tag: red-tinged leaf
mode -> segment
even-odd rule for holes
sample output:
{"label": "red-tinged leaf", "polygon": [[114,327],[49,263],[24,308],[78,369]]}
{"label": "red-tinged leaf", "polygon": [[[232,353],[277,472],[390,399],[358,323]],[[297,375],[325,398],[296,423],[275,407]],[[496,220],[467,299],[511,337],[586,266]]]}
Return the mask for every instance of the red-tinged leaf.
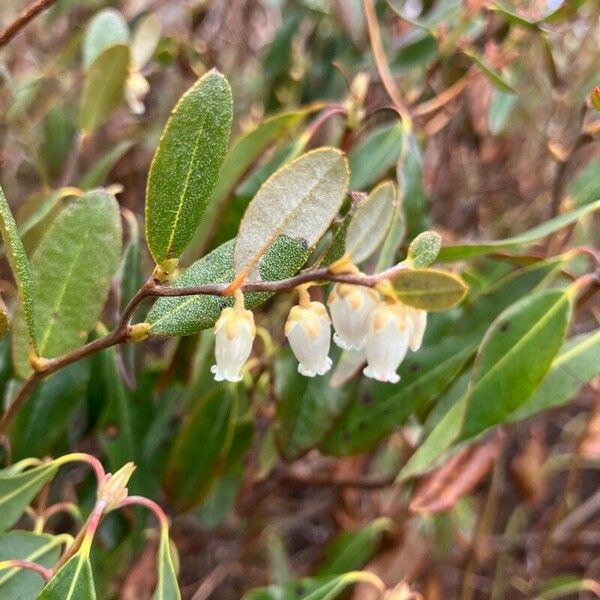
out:
{"label": "red-tinged leaf", "polygon": [[484,479],[491,469],[499,454],[504,436],[498,432],[483,441],[467,447],[451,457],[447,462],[421,480],[417,486],[409,507],[411,511],[423,513],[436,513],[450,509],[464,496],[470,492]]}

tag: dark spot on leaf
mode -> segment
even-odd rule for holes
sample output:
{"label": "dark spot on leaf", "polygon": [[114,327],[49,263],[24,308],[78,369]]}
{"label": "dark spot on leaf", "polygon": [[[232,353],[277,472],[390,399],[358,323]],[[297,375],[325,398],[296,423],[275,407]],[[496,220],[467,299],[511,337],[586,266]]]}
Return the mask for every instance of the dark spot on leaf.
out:
{"label": "dark spot on leaf", "polygon": [[420,366],[420,365],[416,363],[412,363],[410,367],[410,371],[414,373],[419,371],[421,367]]}
{"label": "dark spot on leaf", "polygon": [[368,406],[373,403],[373,397],[367,394],[361,397],[361,403],[366,406]]}
{"label": "dark spot on leaf", "polygon": [[508,321],[504,321],[504,322],[500,324],[499,330],[502,332],[506,332],[510,327],[510,322]]}
{"label": "dark spot on leaf", "polygon": [[110,424],[105,428],[104,433],[106,437],[112,440],[113,440],[117,437],[119,433],[119,429],[117,425],[115,424]]}

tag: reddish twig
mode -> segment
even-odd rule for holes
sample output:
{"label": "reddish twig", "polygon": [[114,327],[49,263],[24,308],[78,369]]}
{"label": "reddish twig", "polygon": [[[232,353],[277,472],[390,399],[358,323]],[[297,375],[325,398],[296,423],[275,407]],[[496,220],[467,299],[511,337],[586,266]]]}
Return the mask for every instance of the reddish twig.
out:
{"label": "reddish twig", "polygon": [[363,0],[363,5],[373,56],[382,82],[394,106],[400,116],[405,127],[410,130],[412,126],[411,116],[401,97],[399,90],[392,76],[384,50],[374,4],[373,0]]}
{"label": "reddish twig", "polygon": [[0,34],[0,47],[5,45],[24,28],[39,14],[54,4],[58,0],[36,0],[22,11]]}
{"label": "reddish twig", "polygon": [[52,570],[46,568],[41,565],[31,561],[19,559],[9,559],[11,560],[1,561],[0,564],[3,568],[16,568],[27,569],[35,572],[39,574],[44,580],[46,583],[52,576]]}

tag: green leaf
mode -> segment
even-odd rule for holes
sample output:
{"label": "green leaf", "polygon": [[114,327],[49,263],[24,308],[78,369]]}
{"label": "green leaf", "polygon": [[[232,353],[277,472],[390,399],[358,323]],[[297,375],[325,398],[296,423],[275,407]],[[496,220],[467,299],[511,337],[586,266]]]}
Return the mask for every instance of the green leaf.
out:
{"label": "green leaf", "polygon": [[83,42],[83,63],[86,70],[89,69],[92,64],[99,55],[110,46],[119,45],[127,45],[129,38],[129,29],[127,24],[121,13],[114,9],[108,8],[97,13],[90,21],[86,29]]}
{"label": "green leaf", "polygon": [[162,31],[162,27],[161,22],[157,14],[150,12],[140,19],[133,33],[131,43],[132,62],[138,70],[143,68],[152,58],[160,40]]}
{"label": "green leaf", "polygon": [[[74,200],[63,209],[53,222],[38,247],[32,261],[32,267],[37,301],[35,310],[37,346],[38,355],[49,358],[55,357],[70,351],[84,343],[100,315],[120,258],[122,233],[119,210],[115,198],[104,191],[96,190]],[[25,375],[30,371],[26,362],[27,346],[23,331],[16,330],[14,340],[15,360],[21,374]]]}
{"label": "green leaf", "polygon": [[250,281],[261,281],[261,260],[277,238],[285,236],[311,249],[325,232],[339,209],[347,193],[348,177],[347,161],[339,150],[325,147],[307,153],[280,169],[265,182],[248,207],[240,224],[234,251],[234,268],[237,275],[246,274]]}
{"label": "green leaf", "polygon": [[554,290],[538,293],[524,298],[505,310],[494,322],[488,331],[480,347],[473,372],[468,397],[461,439],[468,439],[491,427],[507,420],[508,416],[526,402],[549,369],[564,340],[572,311],[572,293],[570,289],[566,291]]}
{"label": "green leaf", "polygon": [[242,180],[235,190],[235,194],[241,199],[246,198],[250,199],[254,197],[264,183],[278,170],[283,166],[300,156],[305,150],[307,145],[310,140],[310,134],[309,130],[305,130],[301,134],[297,134],[289,141],[283,143],[276,147],[271,155],[254,170],[251,170],[247,177]]}
{"label": "green leaf", "polygon": [[42,591],[35,600],[96,600],[96,595],[91,564],[88,556],[84,552],[79,552],[66,562],[66,564],[51,578]]}
{"label": "green leaf", "polygon": [[403,133],[402,126],[398,121],[390,125],[383,126],[371,132],[354,147],[349,154],[349,163],[351,176],[350,181],[350,189],[354,191],[367,190],[395,165],[402,147]]}
{"label": "green leaf", "polygon": [[578,10],[586,0],[563,0],[555,10],[552,10],[544,16],[540,23],[545,23],[556,24],[561,22],[576,15]]}
{"label": "green leaf", "polygon": [[582,207],[591,203],[600,198],[600,178],[598,175],[600,172],[600,156],[591,160],[577,175],[569,184],[567,190],[568,202],[575,207]]}
{"label": "green leaf", "polygon": [[0,340],[5,337],[9,330],[9,320],[6,307],[0,302]]}
{"label": "green leaf", "polygon": [[345,252],[346,238],[347,230],[358,207],[360,202],[353,199],[350,207],[344,216],[342,220],[337,222],[332,225],[331,230],[332,236],[323,253],[321,258],[316,261],[314,265],[326,266],[331,264],[344,256]]}
{"label": "green leaf", "polygon": [[[52,567],[59,558],[61,546],[65,541],[63,536],[54,536],[47,534],[38,534],[25,531],[12,531],[0,535],[0,561],[15,559],[25,560],[36,563],[48,569]],[[42,578],[39,574],[27,569],[13,568],[15,569],[0,570],[0,598],[11,599],[30,599],[36,597],[43,587],[44,583]]]}
{"label": "green leaf", "polygon": [[488,124],[490,131],[493,135],[498,135],[504,132],[509,122],[510,117],[519,99],[519,95],[508,94],[497,89],[493,91],[488,112]]}
{"label": "green leaf", "polygon": [[[441,348],[422,349],[405,365],[401,367],[401,383],[397,386],[392,386],[374,383],[365,384],[366,388],[341,416],[320,447],[324,453],[340,456],[364,452],[373,448],[384,438],[407,421],[410,416],[427,408],[447,388],[449,384],[462,370],[474,353],[475,349],[473,345],[463,349],[456,350],[455,343],[443,343]],[[393,393],[387,392],[386,388],[392,387]]]}
{"label": "green leaf", "polygon": [[210,201],[228,145],[232,116],[232,97],[228,81],[214,69],[202,77],[183,95],[173,110],[164,130],[149,171],[146,195],[146,235],[149,248],[155,261],[159,264],[168,259],[179,257],[193,237]]}
{"label": "green leaf", "polygon": [[19,297],[30,343],[37,349],[37,341],[34,311],[35,307],[34,300],[35,296],[32,272],[22,243],[18,233],[15,221],[3,191],[0,186],[0,229],[6,250],[9,263],[19,291]]}
{"label": "green leaf", "polygon": [[[147,316],[147,320],[152,334],[176,336],[190,335],[213,326],[224,307],[232,305],[232,298],[204,295],[186,297],[162,298],[157,301]],[[212,283],[229,283],[234,279],[233,254],[235,240],[230,240],[190,266],[173,284],[174,288]],[[281,235],[271,246],[260,262],[261,278],[266,281],[281,279],[294,275],[305,262],[309,254],[308,249],[300,242]],[[259,293],[246,294],[245,300],[247,308],[253,308],[266,301],[273,294]]]}
{"label": "green leaf", "polygon": [[456,261],[474,257],[528,244],[547,236],[576,221],[580,218],[600,208],[600,199],[569,212],[564,213],[535,227],[528,231],[508,239],[474,244],[468,244],[442,247],[438,257],[439,261]]}
{"label": "green leaf", "polygon": [[0,531],[4,531],[14,525],[21,516],[27,507],[46,482],[50,481],[54,476],[58,468],[54,463],[50,462],[21,472],[11,469],[0,470]]}
{"label": "green leaf", "polygon": [[[141,471],[143,466],[140,454],[141,436],[136,426],[141,425],[138,405],[134,401],[132,395],[126,388],[117,367],[117,357],[115,348],[110,348],[90,358],[91,366],[91,372],[90,383],[88,387],[88,402],[100,404],[104,409],[100,416],[98,425],[102,432],[99,436],[99,440],[105,453],[109,469],[114,472],[127,461],[134,461]],[[143,478],[135,478],[135,483]]]}
{"label": "green leaf", "polygon": [[280,451],[286,459],[294,459],[317,445],[346,405],[349,398],[348,389],[342,388],[330,389],[329,384],[329,377],[307,378],[300,375],[297,370],[298,363],[290,352],[286,352],[276,364],[275,387],[277,398],[277,438]]}
{"label": "green leaf", "polygon": [[[56,443],[61,440],[72,439],[73,428],[73,414],[77,406],[85,396],[90,374],[90,366],[85,360],[69,366],[44,381],[27,399],[17,416],[10,430],[10,436],[14,457],[18,460],[29,456],[42,457],[52,454]],[[72,435],[66,435],[68,431]]]}
{"label": "green leaf", "polygon": [[[472,299],[472,306],[466,305],[464,315],[460,322],[468,343],[477,345],[482,329],[486,328],[488,322],[503,311],[510,311],[514,305],[504,308],[512,302],[522,302],[522,299],[536,298],[539,294],[528,295],[532,289],[538,288],[553,275],[563,262],[562,260],[537,264],[509,275]],[[468,378],[461,377],[452,385],[441,402],[446,411],[432,430],[408,461],[398,476],[399,481],[431,470],[436,464],[437,459],[445,453],[459,437],[465,416],[468,400]],[[485,386],[480,391],[472,385],[471,392],[479,394],[482,403],[487,402],[481,394],[488,393],[488,405],[496,401],[496,393]],[[448,356],[453,346],[462,347],[449,337],[449,347],[446,352]],[[500,388],[505,394],[509,393],[504,388]],[[472,377],[476,376],[475,368]],[[502,318],[497,317],[496,323]],[[513,366],[515,361],[510,361]]]}
{"label": "green leaf", "polygon": [[197,404],[186,420],[177,436],[168,460],[164,481],[167,494],[172,503],[180,510],[187,510],[200,503],[210,490],[221,470],[231,444],[236,408],[236,391],[229,387],[217,386]]}
{"label": "green leaf", "polygon": [[331,577],[306,578],[279,585],[273,585],[248,591],[241,600],[333,600],[338,597],[352,585],[361,581],[373,583],[376,579],[372,574],[364,572],[349,572],[342,575]]}
{"label": "green leaf", "polygon": [[[406,422],[411,415],[424,415],[441,396],[445,398],[450,392],[445,393],[472,358],[483,335],[493,320],[508,306],[551,278],[565,261],[557,260],[544,262],[516,271],[478,292],[470,295],[461,306],[459,316],[448,326],[440,331],[439,321],[446,318],[446,313],[434,313],[430,317],[423,347],[416,353],[408,355],[400,367],[401,383],[397,386],[372,382],[363,382],[363,387],[357,399],[352,402],[337,421],[321,445],[321,449],[328,454],[341,455],[363,452],[373,448],[387,435]],[[460,431],[460,420],[456,433]],[[434,410],[438,410],[439,401]]]}
{"label": "green leaf", "polygon": [[436,311],[445,310],[459,303],[464,297],[468,289],[464,282],[458,277],[447,272],[431,269],[406,269],[399,272],[392,282],[399,300],[404,304],[428,311]]}
{"label": "green leaf", "polygon": [[[399,194],[403,199],[404,211],[406,218],[406,227],[408,235],[412,238],[429,227],[429,199],[425,191],[423,181],[423,152],[421,146],[413,134],[405,138],[404,143],[406,147],[402,149],[396,168],[396,172]],[[392,262],[387,266],[391,266]]]}
{"label": "green leaf", "polygon": [[358,207],[354,216],[350,222],[346,233],[345,242],[346,254],[350,256],[355,264],[360,264],[370,257],[379,247],[388,233],[394,213],[396,200],[396,189],[394,183],[389,180],[378,185]]}
{"label": "green leaf", "polygon": [[130,54],[128,46],[120,44],[108,47],[100,53],[91,65],[86,75],[79,111],[78,123],[80,128],[87,133],[91,133],[101,125],[119,105],[123,99],[124,87],[128,74],[130,58]]}
{"label": "green leaf", "polygon": [[79,180],[78,185],[82,190],[88,190],[104,184],[110,172],[119,161],[129,150],[133,146],[133,142],[129,140],[125,140],[118,143],[112,148],[102,155],[85,173]]}
{"label": "green leaf", "polygon": [[407,259],[413,268],[419,269],[429,267],[436,259],[441,248],[441,237],[437,232],[431,231],[425,231],[417,236],[410,244],[408,250]]}
{"label": "green leaf", "polygon": [[518,94],[514,87],[510,84],[504,76],[495,71],[487,64],[483,58],[478,55],[474,50],[463,50],[464,54],[469,57],[482,72],[485,76],[496,88],[505,93],[512,94]]}
{"label": "green leaf", "polygon": [[141,239],[140,230],[137,217],[134,213],[128,210],[124,210],[122,214],[126,224],[127,234],[127,242],[124,250],[119,272],[121,299],[121,309],[124,310],[126,306],[143,283],[143,279],[141,261]]}
{"label": "green leaf", "polygon": [[536,22],[529,20],[514,12],[509,10],[498,4],[491,4],[490,9],[501,15],[509,24],[517,25],[525,29],[532,31],[539,31],[540,29]]}
{"label": "green leaf", "polygon": [[177,581],[176,571],[172,554],[173,550],[169,537],[168,529],[164,528],[161,532],[157,561],[158,580],[156,588],[151,600],[180,600],[181,597]]}
{"label": "green leaf", "polygon": [[571,339],[565,344],[565,348],[553,362],[547,375],[532,396],[514,412],[509,415],[508,422],[514,422],[524,420],[539,412],[565,404],[575,396],[580,388],[600,373],[600,330],[577,336]]}
{"label": "green leaf", "polygon": [[40,238],[60,211],[63,201],[68,198],[73,197],[73,190],[68,188],[63,188],[58,190],[35,196],[22,206],[17,216],[18,230],[26,248],[30,251],[34,250]]}
{"label": "green leaf", "polygon": [[384,533],[392,527],[392,520],[386,517],[380,517],[365,526],[355,530],[344,531],[333,539],[325,548],[323,561],[316,572],[317,576],[337,575],[363,568],[375,554],[379,546]]}
{"label": "green leaf", "polygon": [[213,202],[218,203],[224,200],[232,191],[237,181],[272,143],[295,129],[304,119],[307,115],[320,108],[322,104],[314,104],[302,109],[281,113],[266,119],[254,129],[240,136],[226,155],[220,175],[213,194]]}
{"label": "green leaf", "polygon": [[406,234],[407,227],[403,193],[397,192],[396,199],[396,205],[388,233],[381,248],[375,270],[377,272],[387,269],[395,264],[396,258]]}
{"label": "green leaf", "polygon": [[[212,229],[217,221],[222,222],[224,206],[239,180],[270,145],[288,135],[297,128],[308,115],[323,107],[323,103],[315,103],[300,109],[275,115],[266,119],[254,129],[238,137],[225,157],[217,183],[213,192],[212,200],[208,207],[207,212],[193,239],[191,247],[195,248],[213,233]],[[226,231],[219,231],[220,239],[227,239],[235,235],[245,205],[241,199],[237,199],[229,207],[236,217],[234,230],[229,236]]]}

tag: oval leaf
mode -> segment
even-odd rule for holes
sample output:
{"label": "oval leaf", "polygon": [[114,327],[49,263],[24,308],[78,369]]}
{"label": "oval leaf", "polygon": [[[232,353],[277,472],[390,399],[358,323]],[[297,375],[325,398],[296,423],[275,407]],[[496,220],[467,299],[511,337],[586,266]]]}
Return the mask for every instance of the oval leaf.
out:
{"label": "oval leaf", "polygon": [[[53,222],[38,247],[32,261],[32,268],[36,293],[38,300],[35,313],[39,355],[49,358],[63,354],[83,344],[100,315],[113,277],[119,265],[122,233],[119,210],[115,198],[102,190],[95,190],[68,204]],[[22,330],[17,327],[13,341],[16,363],[22,376],[29,372],[27,360],[27,341]]]}
{"label": "oval leaf", "polygon": [[436,470],[422,479],[417,485],[410,503],[409,508],[412,512],[429,513],[436,513],[452,509],[460,499],[472,491],[491,470],[499,456],[502,444],[502,436],[494,435],[484,441],[471,445],[452,456],[449,460]]}
{"label": "oval leaf", "polygon": [[251,282],[262,280],[260,264],[262,258],[277,238],[283,235],[302,244],[306,248],[312,248],[327,229],[340,207],[347,193],[348,179],[347,162],[340,150],[332,148],[321,148],[307,153],[274,173],[262,186],[248,207],[241,222],[234,252],[234,267],[236,275],[246,275]]}
{"label": "oval leaf", "polygon": [[488,428],[503,422],[529,398],[549,369],[564,340],[571,315],[572,304],[571,291],[551,290],[526,297],[511,306],[496,319],[486,334],[478,353],[471,381],[461,439],[473,437]]}
{"label": "oval leaf", "polygon": [[141,19],[137,25],[133,34],[131,43],[132,61],[137,69],[142,69],[151,59],[160,41],[162,29],[161,21],[156,13],[149,13]]}
{"label": "oval leaf", "polygon": [[[190,335],[214,325],[224,307],[232,304],[231,298],[208,295],[196,295],[184,297],[162,298],[157,301],[147,316],[147,321],[153,334],[176,336]],[[173,283],[174,288],[212,283],[229,283],[234,279],[233,254],[235,240],[230,240],[190,266],[180,278]],[[294,275],[306,261],[309,253],[306,247],[300,242],[281,235],[271,246],[260,262],[261,278],[266,281],[282,279]],[[273,294],[261,293],[246,294],[245,300],[247,308],[253,308],[266,301]]]}
{"label": "oval leaf", "polygon": [[585,215],[600,209],[600,199],[569,212],[563,213],[552,219],[544,222],[528,231],[508,239],[472,244],[445,246],[441,250],[437,260],[448,261],[455,261],[491,253],[501,250],[528,244],[551,234],[576,221]]}
{"label": "oval leaf", "polygon": [[123,16],[116,9],[108,8],[99,12],[92,18],[87,26],[83,42],[83,61],[86,71],[97,57],[106,49],[111,46],[118,45],[126,45],[129,38],[129,28]]}
{"label": "oval leaf", "polygon": [[449,385],[460,372],[474,353],[475,348],[471,345],[466,348],[455,350],[452,344],[443,344],[443,349],[422,350],[408,359],[406,364],[401,367],[402,382],[398,387],[394,387],[395,393],[384,394],[389,385],[369,383],[360,398],[354,401],[336,422],[334,427],[328,434],[320,448],[326,453],[339,456],[367,451],[374,447],[386,436],[405,423],[410,416],[429,407]]}
{"label": "oval leaf", "polygon": [[[0,536],[0,562],[12,559],[25,560],[36,563],[46,568],[51,568],[59,558],[60,548],[64,541],[63,536],[54,536],[47,534],[37,534],[26,531],[11,531]],[[21,598],[35,598],[43,587],[44,583],[40,575],[30,570],[17,568],[0,571],[0,598],[12,599]]]}
{"label": "oval leaf", "polygon": [[88,556],[84,552],[79,552],[66,562],[64,566],[53,576],[35,600],[96,600],[96,595],[91,564]]}
{"label": "oval leaf", "polygon": [[99,54],[90,67],[87,73],[82,94],[79,112],[79,126],[84,132],[91,133],[103,123],[117,107],[123,99],[124,88],[129,69],[130,55],[128,46],[119,44],[107,48]]}
{"label": "oval leaf", "polygon": [[413,267],[419,269],[429,267],[436,259],[441,248],[441,237],[437,232],[431,231],[426,231],[416,236],[409,246],[407,258]]}
{"label": "oval leaf", "polygon": [[177,437],[168,460],[165,477],[165,489],[171,501],[181,510],[188,509],[200,503],[209,491],[225,460],[232,437],[234,403],[233,392],[225,391],[219,386],[197,404],[194,411],[189,415]]}
{"label": "oval leaf", "polygon": [[465,283],[458,277],[447,272],[431,269],[417,270],[407,269],[399,272],[393,281],[394,288],[400,301],[405,304],[428,311],[436,311],[445,310],[452,307],[461,301],[466,294],[468,289]]}
{"label": "oval leaf", "polygon": [[146,195],[146,234],[149,250],[158,265],[167,259],[179,257],[192,238],[205,212],[212,195],[228,145],[232,118],[232,96],[228,81],[214,69],[202,77],[180,98],[167,123],[150,167]]}
{"label": "oval leaf", "polygon": [[353,148],[349,154],[349,161],[351,176],[350,189],[363,191],[375,183],[394,166],[401,152],[404,134],[402,124],[395,122],[390,125],[385,125],[372,131]]}
{"label": "oval leaf", "polygon": [[513,86],[509,83],[503,75],[495,71],[486,63],[484,59],[475,52],[471,50],[465,50],[464,54],[470,58],[481,71],[491,84],[504,93],[513,94],[517,94],[517,92]]}
{"label": "oval leaf", "polygon": [[315,577],[305,578],[284,584],[279,584],[248,591],[241,600],[333,600],[341,596],[343,592],[347,591],[349,586],[359,582],[367,582],[375,585],[379,588],[381,584],[376,576],[368,572],[353,571],[337,576]]}
{"label": "oval leaf", "polygon": [[392,527],[392,520],[386,517],[380,517],[365,526],[355,530],[344,531],[333,539],[325,548],[323,561],[316,573],[320,576],[337,575],[363,568],[376,552],[379,546],[384,533]]}
{"label": "oval leaf", "polygon": [[51,462],[23,471],[15,471],[19,463],[8,469],[0,470],[0,531],[4,531],[12,526],[21,516],[27,507],[40,490],[44,484],[52,479],[59,467]]}
{"label": "oval leaf", "polygon": [[354,217],[348,227],[345,240],[346,248],[346,254],[350,256],[355,264],[360,264],[374,253],[386,237],[393,218],[396,201],[396,189],[394,183],[389,180],[378,185],[359,206]]}
{"label": "oval leaf", "polygon": [[180,600],[181,597],[177,581],[177,577],[172,554],[173,550],[167,529],[162,529],[161,534],[157,559],[158,583],[151,600]]}
{"label": "oval leaf", "polygon": [[322,438],[345,407],[349,398],[349,391],[344,388],[329,388],[329,376],[314,378],[307,378],[300,375],[297,370],[298,362],[289,352],[277,362],[275,385],[277,397],[277,437],[280,451],[286,459],[294,459],[319,444]]}
{"label": "oval leaf", "polygon": [[36,332],[34,321],[34,288],[33,277],[27,256],[17,230],[15,221],[3,191],[0,186],[0,229],[6,250],[8,260],[19,291],[20,302],[30,342],[37,350]]}
{"label": "oval leaf", "polygon": [[568,341],[565,348],[553,362],[549,373],[535,393],[508,418],[511,423],[523,420],[543,410],[556,407],[566,403],[575,396],[580,388],[600,373],[600,330],[587,334],[583,334]]}

